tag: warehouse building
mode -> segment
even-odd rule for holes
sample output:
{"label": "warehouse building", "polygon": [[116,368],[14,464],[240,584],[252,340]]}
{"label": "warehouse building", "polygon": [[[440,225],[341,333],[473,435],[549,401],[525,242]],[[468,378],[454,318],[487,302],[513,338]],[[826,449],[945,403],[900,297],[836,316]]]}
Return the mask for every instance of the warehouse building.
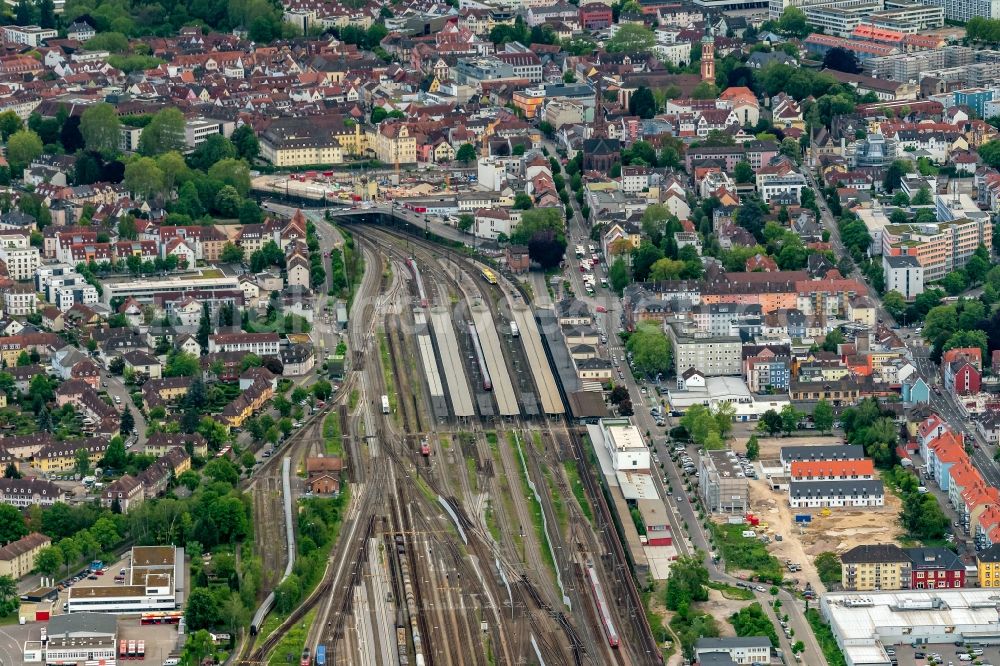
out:
{"label": "warehouse building", "polygon": [[890,658],[885,651],[886,646],[904,643],[915,645],[932,652],[934,644],[954,644],[958,642],[986,645],[1000,643],[1000,615],[997,610],[996,589],[963,589],[945,590],[909,590],[892,592],[834,593],[823,595],[820,602],[821,613],[829,622],[834,636],[843,653],[848,666],[889,666]]}
{"label": "warehouse building", "polygon": [[86,587],[74,586],[69,589],[68,612],[131,613],[175,610],[183,606],[185,600],[184,549],[172,546],[135,546],[132,551],[124,585],[115,583],[109,576],[102,581],[108,584]]}

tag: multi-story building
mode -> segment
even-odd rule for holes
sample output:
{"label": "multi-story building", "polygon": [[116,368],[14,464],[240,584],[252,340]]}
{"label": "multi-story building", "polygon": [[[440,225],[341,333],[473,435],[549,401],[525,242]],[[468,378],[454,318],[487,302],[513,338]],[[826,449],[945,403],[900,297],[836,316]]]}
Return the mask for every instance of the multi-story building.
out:
{"label": "multi-story building", "polygon": [[124,584],[117,584],[108,576],[97,584],[87,587],[75,586],[70,589],[66,608],[70,614],[85,612],[125,614],[152,611],[173,611],[178,605],[177,588],[185,583],[185,572],[184,549],[171,546],[134,546],[128,559],[129,565]]}
{"label": "multi-story building", "polygon": [[791,507],[796,508],[857,507],[876,507],[884,505],[884,489],[883,482],[879,480],[833,480],[829,481],[792,481],[789,485],[789,502]]}
{"label": "multi-story building", "polygon": [[[915,224],[887,225],[882,230],[882,255],[909,255],[917,258],[922,268],[924,283],[939,280],[950,272],[964,267],[977,248],[982,245],[989,251],[992,246],[992,222],[986,213],[970,218],[952,219],[936,224],[919,225]],[[945,204],[940,210],[954,210]]]}
{"label": "multi-story building", "polygon": [[874,478],[874,462],[870,459],[857,460],[803,461],[792,461],[790,471],[792,481],[822,481],[845,480],[870,480]]}
{"label": "multi-story building", "polygon": [[634,471],[649,470],[651,466],[649,450],[639,429],[627,418],[618,419],[602,419],[601,426],[605,442],[613,467],[616,471],[623,470]]}
{"label": "multi-story building", "polygon": [[885,291],[895,291],[902,295],[905,300],[912,301],[924,291],[923,278],[923,269],[917,257],[909,255],[883,255],[883,268],[885,279]]}
{"label": "multi-story building", "polygon": [[708,450],[700,456],[698,481],[699,495],[710,512],[743,514],[749,509],[749,484],[738,462],[734,452],[727,450]]}
{"label": "multi-story building", "polygon": [[34,466],[45,473],[59,473],[74,470],[77,465],[77,452],[82,449],[86,451],[91,465],[95,465],[104,455],[107,449],[107,440],[100,438],[91,438],[80,440],[65,440],[46,445],[34,456]]}
{"label": "multi-story building", "polygon": [[986,118],[986,104],[995,100],[998,92],[997,89],[989,89],[978,87],[954,90],[955,106],[966,106],[972,110],[978,118]]}
{"label": "multi-story building", "polygon": [[3,27],[3,32],[5,41],[21,44],[33,47],[37,47],[41,45],[43,41],[54,38],[58,36],[58,32],[53,29],[46,29],[33,25],[25,26],[9,25]]}
{"label": "multi-story building", "polygon": [[348,124],[341,116],[312,116],[299,118],[278,118],[260,136],[261,156],[276,166],[294,166],[316,164],[338,164],[344,161],[344,156],[365,156],[368,144],[366,132],[359,123]]}
{"label": "multi-story building", "polygon": [[756,393],[761,393],[773,390],[787,390],[791,373],[791,359],[788,345],[745,345],[742,351],[742,357],[744,377],[750,390]]}
{"label": "multi-story building", "polygon": [[943,8],[946,20],[962,23],[966,23],[974,17],[981,17],[989,19],[1000,19],[1000,0],[933,0],[933,4],[937,5]]}
{"label": "multi-story building", "polygon": [[254,354],[260,357],[271,356],[278,356],[280,339],[277,333],[230,333],[228,334],[218,334],[209,336],[209,353],[234,351]]}
{"label": "multi-story building", "polygon": [[742,350],[742,339],[737,336],[712,336],[700,333],[693,327],[680,322],[667,324],[667,332],[672,344],[675,360],[675,372],[678,377],[692,367],[707,376],[740,375],[742,370],[741,358]]}
{"label": "multi-story building", "polygon": [[839,2],[826,3],[805,4],[799,7],[806,14],[806,19],[811,25],[823,28],[824,34],[840,37],[849,37],[858,26],[871,14],[884,8],[881,2],[868,0],[843,0]]}
{"label": "multi-story building", "polygon": [[894,544],[866,544],[854,547],[841,555],[842,571],[842,581],[845,589],[862,591],[891,590],[903,589],[904,581],[910,581],[911,560],[903,550]]}
{"label": "multi-story building", "polygon": [[0,259],[6,264],[9,276],[13,279],[20,281],[33,279],[35,271],[40,264],[40,254],[37,247],[20,247],[9,244],[0,245]]}
{"label": "multi-story building", "polygon": [[966,566],[956,553],[946,548],[912,548],[902,549],[893,544],[873,544],[858,546],[841,555],[843,584],[845,589],[862,591],[913,589],[953,589],[965,587]]}
{"label": "multi-story building", "polygon": [[8,544],[0,549],[0,576],[9,576],[16,581],[32,572],[35,567],[35,559],[40,551],[51,544],[51,538],[36,531]]}
{"label": "multi-story building", "polygon": [[494,57],[499,61],[511,66],[513,70],[514,77],[520,79],[525,79],[532,83],[538,83],[542,81],[542,63],[540,58],[535,53],[528,51],[529,52],[509,53],[497,53]]}
{"label": "multi-story building", "polygon": [[743,665],[760,664],[767,664],[771,662],[771,646],[770,639],[765,636],[748,636],[743,637],[699,638],[695,645],[695,657],[699,664],[713,664],[722,662],[709,661],[713,655],[725,655],[730,659],[730,663]]}
{"label": "multi-story building", "polygon": [[978,551],[976,555],[977,571],[978,582],[980,587],[987,588],[993,588],[1000,587],[1000,542],[982,550]]}
{"label": "multi-story building", "polygon": [[65,501],[65,491],[52,482],[34,477],[25,477],[27,478],[15,479],[5,478],[0,481],[0,502],[23,509],[34,505],[49,506],[57,502]]}
{"label": "multi-story building", "polygon": [[34,313],[37,308],[37,296],[31,284],[14,284],[3,290],[4,312],[9,315],[18,316],[26,316]]}
{"label": "multi-story building", "polygon": [[410,132],[409,128],[405,123],[396,121],[384,121],[376,128],[371,128],[367,130],[369,146],[373,149],[376,158],[386,164],[412,164],[417,162],[416,149],[416,139]]}

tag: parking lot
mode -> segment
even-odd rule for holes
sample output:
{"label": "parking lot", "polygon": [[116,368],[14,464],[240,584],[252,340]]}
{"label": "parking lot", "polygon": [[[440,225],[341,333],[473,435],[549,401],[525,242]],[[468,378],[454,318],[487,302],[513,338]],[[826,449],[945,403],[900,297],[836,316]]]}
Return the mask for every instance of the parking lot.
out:
{"label": "parking lot", "polygon": [[[996,646],[984,647],[982,656],[977,657],[980,661],[976,662],[972,660],[961,661],[959,654],[967,654],[970,648],[958,647],[952,644],[933,644],[914,648],[908,645],[898,646],[885,646],[889,649],[895,650],[895,656],[900,666],[924,666],[928,664],[939,664],[943,666],[961,666],[965,664],[978,664],[982,666],[1000,664],[1000,647]],[[940,655],[940,660],[933,660],[929,658],[935,654]],[[924,655],[924,659],[914,657],[918,653]]]}
{"label": "parking lot", "polygon": [[[105,586],[114,584],[114,579],[121,569],[129,567],[129,554],[122,558],[113,564],[105,564],[105,573],[100,576],[95,576],[96,580],[91,580],[89,576],[85,576],[80,580],[60,592],[57,603],[52,611],[57,614],[63,612],[63,604],[67,602],[69,597],[69,590],[73,587],[82,587]],[[80,571],[72,572],[71,578],[79,574]]]}

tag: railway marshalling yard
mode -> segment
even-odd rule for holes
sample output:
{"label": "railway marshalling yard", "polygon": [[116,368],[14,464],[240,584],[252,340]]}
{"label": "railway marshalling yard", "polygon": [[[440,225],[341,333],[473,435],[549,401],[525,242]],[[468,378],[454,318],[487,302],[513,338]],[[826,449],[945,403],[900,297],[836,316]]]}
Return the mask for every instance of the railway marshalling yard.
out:
{"label": "railway marshalling yard", "polygon": [[[348,228],[365,258],[365,273],[352,307],[347,335],[350,364],[337,400],[326,409],[337,419],[350,474],[351,501],[325,576],[315,594],[269,637],[243,652],[244,663],[266,661],[282,631],[309,618],[306,646],[312,654],[322,645],[328,664],[644,664],[661,662],[606,503],[589,464],[582,434],[566,420],[564,403],[525,294],[500,274],[443,247],[384,228],[358,225]],[[322,412],[304,427],[284,450],[293,460],[323,449]],[[280,510],[261,508],[269,518],[258,541],[272,545],[284,538]],[[266,475],[255,484],[257,504],[282,502]],[[388,397],[389,413],[384,414],[382,396]],[[587,575],[593,565],[597,585]]]}

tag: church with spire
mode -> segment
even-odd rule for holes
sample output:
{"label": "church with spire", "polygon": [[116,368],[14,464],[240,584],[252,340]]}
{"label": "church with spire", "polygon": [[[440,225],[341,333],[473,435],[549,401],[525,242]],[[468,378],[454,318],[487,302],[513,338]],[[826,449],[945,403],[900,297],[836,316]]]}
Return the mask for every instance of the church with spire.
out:
{"label": "church with spire", "polygon": [[621,145],[619,140],[609,138],[606,111],[604,107],[603,89],[600,75],[598,75],[595,84],[594,117],[591,126],[590,138],[583,142],[583,169],[600,171],[606,173],[611,170],[613,165],[620,160]]}
{"label": "church with spire", "polygon": [[708,24],[705,34],[701,41],[702,46],[701,65],[701,80],[714,83],[715,79],[715,68],[714,53],[715,45],[714,32],[711,24]]}

